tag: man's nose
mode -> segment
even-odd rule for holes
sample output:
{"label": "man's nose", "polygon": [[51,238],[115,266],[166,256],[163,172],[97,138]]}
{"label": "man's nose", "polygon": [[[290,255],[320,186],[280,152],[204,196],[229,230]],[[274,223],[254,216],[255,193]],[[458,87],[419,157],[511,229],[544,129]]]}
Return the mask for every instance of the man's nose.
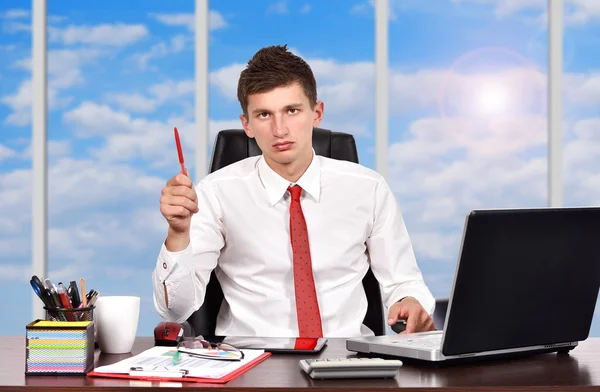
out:
{"label": "man's nose", "polygon": [[286,123],[285,125],[284,117],[282,116],[276,116],[274,117],[273,130],[273,135],[277,137],[282,137],[286,135],[288,133]]}

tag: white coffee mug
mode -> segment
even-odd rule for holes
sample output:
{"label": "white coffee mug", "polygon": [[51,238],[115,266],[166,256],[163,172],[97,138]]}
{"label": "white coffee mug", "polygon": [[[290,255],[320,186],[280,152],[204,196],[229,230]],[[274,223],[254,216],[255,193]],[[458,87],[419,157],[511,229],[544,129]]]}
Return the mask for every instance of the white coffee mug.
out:
{"label": "white coffee mug", "polygon": [[102,353],[110,354],[121,354],[131,352],[137,332],[140,307],[140,297],[130,296],[99,296],[95,304],[94,315],[94,321],[97,327],[97,336],[96,340]]}

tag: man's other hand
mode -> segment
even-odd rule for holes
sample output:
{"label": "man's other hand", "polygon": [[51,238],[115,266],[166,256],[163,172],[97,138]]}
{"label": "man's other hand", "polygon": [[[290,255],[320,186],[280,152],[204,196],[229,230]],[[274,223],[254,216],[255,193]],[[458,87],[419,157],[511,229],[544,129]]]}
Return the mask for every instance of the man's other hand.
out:
{"label": "man's other hand", "polygon": [[406,297],[392,305],[389,310],[388,323],[391,326],[395,324],[398,320],[406,320],[406,329],[401,333],[408,333],[430,331],[435,330],[434,322],[428,313],[414,297]]}

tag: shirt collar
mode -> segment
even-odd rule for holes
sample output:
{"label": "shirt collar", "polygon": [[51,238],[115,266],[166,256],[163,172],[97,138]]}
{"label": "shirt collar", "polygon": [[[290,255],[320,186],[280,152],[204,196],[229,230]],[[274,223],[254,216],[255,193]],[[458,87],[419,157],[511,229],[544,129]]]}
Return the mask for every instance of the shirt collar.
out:
{"label": "shirt collar", "polygon": [[[268,166],[263,156],[261,156],[258,162],[258,172],[262,183],[267,192],[271,205],[275,205],[284,195],[287,191],[288,187],[293,184],[279,175]],[[308,168],[295,184],[299,185],[303,190],[318,202],[320,198],[320,162],[313,149],[313,158]]]}

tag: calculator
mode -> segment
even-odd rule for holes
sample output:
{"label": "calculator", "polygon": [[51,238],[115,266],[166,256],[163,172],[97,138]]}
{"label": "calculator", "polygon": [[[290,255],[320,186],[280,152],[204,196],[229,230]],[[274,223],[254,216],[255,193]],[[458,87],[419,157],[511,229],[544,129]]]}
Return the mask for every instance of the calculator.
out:
{"label": "calculator", "polygon": [[301,369],[305,371],[312,379],[332,379],[355,378],[394,378],[403,363],[399,360],[375,358],[364,358],[334,358],[312,359],[305,359],[299,361]]}

